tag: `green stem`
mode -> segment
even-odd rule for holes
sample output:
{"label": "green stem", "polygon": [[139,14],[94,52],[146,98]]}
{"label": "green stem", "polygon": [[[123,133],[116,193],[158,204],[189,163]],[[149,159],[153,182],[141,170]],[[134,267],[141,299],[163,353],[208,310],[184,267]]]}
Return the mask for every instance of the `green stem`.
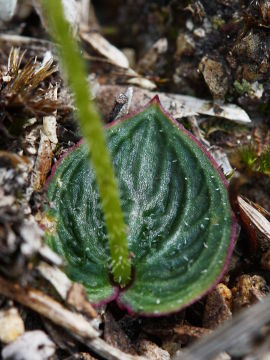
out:
{"label": "green stem", "polygon": [[111,160],[110,155],[107,149],[105,135],[101,118],[94,104],[90,99],[90,94],[89,85],[86,79],[86,74],[85,65],[80,55],[78,46],[74,38],[72,37],[70,27],[64,17],[61,0],[42,0],[47,14],[52,35],[60,45],[60,55],[62,63],[66,71],[68,81],[75,97],[75,101],[77,108],[78,117],[84,138],[90,149],[90,159],[95,172],[104,214],[105,221],[108,235],[112,262],[112,271],[114,280],[122,286],[127,285],[131,277],[131,267],[128,250],[126,232],[126,228],[121,208],[117,185]]}

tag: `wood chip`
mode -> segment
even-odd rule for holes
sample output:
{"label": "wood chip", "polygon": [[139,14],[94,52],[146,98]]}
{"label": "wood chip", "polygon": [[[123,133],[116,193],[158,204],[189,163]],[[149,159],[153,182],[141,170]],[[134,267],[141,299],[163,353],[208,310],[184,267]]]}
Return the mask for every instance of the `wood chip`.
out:
{"label": "wood chip", "polygon": [[225,66],[221,62],[211,59],[206,56],[204,56],[201,61],[199,65],[199,69],[203,75],[205,81],[214,98],[218,99],[223,99],[228,90],[229,85],[228,76],[226,73]]}
{"label": "wood chip", "polygon": [[109,122],[113,121],[119,118],[128,114],[130,106],[132,100],[133,92],[133,88],[131,87],[129,87],[125,93],[126,94],[121,93],[116,97],[113,109],[112,110],[109,115]]}
{"label": "wood chip", "polygon": [[[44,133],[49,139],[52,144],[56,145],[58,142],[58,140],[56,130],[56,110],[54,116],[47,116],[43,117],[43,129]],[[58,90],[57,85],[56,87],[51,89],[47,94],[47,97],[53,99],[53,100],[57,100],[57,92]]]}
{"label": "wood chip", "polygon": [[34,170],[32,174],[32,180],[31,178],[32,185],[35,191],[37,191],[41,189],[44,185],[48,174],[51,169],[53,153],[50,140],[48,136],[41,130],[40,133],[40,141],[39,145],[37,158],[35,164]]}
{"label": "wood chip", "polygon": [[85,289],[81,284],[77,283],[73,283],[69,290],[67,294],[66,300],[68,304],[72,305],[77,311],[82,312],[88,315],[93,318],[97,316],[96,312],[89,302],[87,298],[87,295]]}

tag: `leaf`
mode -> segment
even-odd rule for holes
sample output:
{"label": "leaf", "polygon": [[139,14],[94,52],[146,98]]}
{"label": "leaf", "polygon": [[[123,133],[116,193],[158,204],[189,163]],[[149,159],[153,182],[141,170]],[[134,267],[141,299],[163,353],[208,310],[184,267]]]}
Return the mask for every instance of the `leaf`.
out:
{"label": "leaf", "polygon": [[56,168],[48,187],[48,194],[51,205],[50,215],[54,218],[57,224],[57,230],[48,235],[49,244],[59,253],[64,256],[67,262],[67,274],[74,280],[83,283],[91,301],[96,302],[117,298],[118,304],[136,313],[149,314],[158,314],[176,311],[199,298],[215,285],[222,275],[232,250],[235,233],[234,220],[230,207],[226,186],[226,181],[208,152],[199,144],[197,140],[163,110],[158,99],[154,98],[146,108],[131,117],[114,122],[106,131],[108,146],[111,153],[120,191],[125,220],[128,227],[128,247],[133,256],[134,277],[133,282],[128,288],[121,292],[111,283],[109,274],[110,260],[107,237],[93,170],[89,165],[86,146],[80,144],[64,158]]}

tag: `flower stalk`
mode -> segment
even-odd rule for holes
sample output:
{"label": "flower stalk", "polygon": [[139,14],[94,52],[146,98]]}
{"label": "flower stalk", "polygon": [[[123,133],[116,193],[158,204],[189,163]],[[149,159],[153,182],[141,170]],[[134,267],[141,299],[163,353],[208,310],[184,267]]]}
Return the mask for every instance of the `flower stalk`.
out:
{"label": "flower stalk", "polygon": [[69,84],[73,92],[80,126],[84,139],[90,149],[89,154],[91,163],[95,172],[102,205],[109,242],[111,257],[111,268],[114,280],[123,287],[127,285],[131,278],[131,264],[129,258],[126,230],[123,214],[121,207],[119,194],[110,155],[107,148],[105,134],[103,128],[103,123],[95,105],[91,99],[89,85],[87,81],[85,65],[81,56],[78,45],[71,33],[69,25],[64,16],[61,0],[43,0],[44,9],[46,12],[52,37],[59,43],[59,55]]}

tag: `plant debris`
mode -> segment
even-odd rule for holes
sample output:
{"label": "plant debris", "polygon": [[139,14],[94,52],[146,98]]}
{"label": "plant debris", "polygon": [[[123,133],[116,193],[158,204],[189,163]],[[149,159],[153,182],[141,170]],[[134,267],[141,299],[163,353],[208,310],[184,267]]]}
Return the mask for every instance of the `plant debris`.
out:
{"label": "plant debris", "polygon": [[38,1],[0,1],[0,291],[0,357],[5,360],[74,359],[100,360],[193,359],[266,359],[269,355],[269,328],[270,244],[269,240],[270,202],[269,188],[270,160],[269,104],[270,96],[270,59],[269,52],[270,0],[252,1],[217,0],[153,1],[62,1],[71,32],[78,38],[98,108],[108,123],[133,112],[158,94],[163,106],[207,147],[230,182],[230,196],[238,222],[238,237],[233,255],[225,275],[209,294],[179,313],[156,318],[132,317],[113,303],[92,307],[81,284],[71,281],[63,272],[65,262],[44,243],[44,226],[54,232],[56,224],[50,217],[44,217],[44,207],[47,203],[46,183],[54,165],[81,137],[77,122],[73,97],[59,71],[58,46],[48,40],[48,24]]}
{"label": "plant debris", "polygon": [[[221,105],[218,111],[216,112],[212,103],[204,100],[185,95],[173,94],[169,93],[169,94],[144,90],[138,88],[134,88],[133,93],[133,100],[130,107],[130,111],[133,112],[144,105],[153,98],[154,95],[158,94],[161,102],[164,107],[173,117],[181,119],[182,117],[195,116],[200,114],[219,117],[234,121],[243,124],[249,124],[251,121],[247,113],[239,107],[232,104],[225,105]],[[104,116],[108,116],[109,111],[113,105],[113,98],[112,94],[124,93],[125,87],[116,85],[117,86],[111,86],[107,85],[105,86],[101,86],[97,94],[97,101]]]}
{"label": "plant debris", "polygon": [[8,345],[3,349],[2,354],[3,360],[13,359],[16,360],[42,360],[47,359],[52,356],[55,352],[55,345],[44,332],[38,330],[32,331],[27,332],[12,343]]}

